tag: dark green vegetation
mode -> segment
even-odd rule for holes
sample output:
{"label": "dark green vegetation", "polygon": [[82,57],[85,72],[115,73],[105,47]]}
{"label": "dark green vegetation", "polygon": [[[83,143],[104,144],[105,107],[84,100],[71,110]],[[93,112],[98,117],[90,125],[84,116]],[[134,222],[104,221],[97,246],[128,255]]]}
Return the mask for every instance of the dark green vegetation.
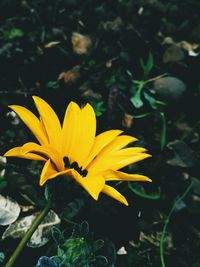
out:
{"label": "dark green vegetation", "polygon": [[[109,129],[122,129],[128,134],[138,137],[140,141],[136,144],[148,148],[153,157],[130,167],[126,171],[142,173],[154,179],[152,184],[134,183],[116,184],[117,187],[127,198],[131,206],[125,207],[102,195],[97,203],[86,196],[82,190],[74,184],[68,188],[60,178],[52,182],[52,188],[57,192],[54,211],[63,219],[60,228],[52,231],[53,238],[44,246],[36,248],[27,247],[17,261],[16,266],[35,266],[40,256],[57,256],[57,261],[62,260],[76,263],[68,266],[79,266],[151,267],[200,267],[199,249],[200,245],[200,183],[199,179],[200,81],[200,63],[199,46],[200,42],[199,1],[191,0],[136,0],[130,1],[116,0],[101,1],[61,0],[53,1],[43,0],[25,1],[1,0],[0,5],[0,145],[1,155],[11,148],[33,139],[26,127],[9,113],[8,104],[19,104],[32,109],[32,95],[39,95],[49,102],[62,119],[68,101],[73,100],[81,104],[88,102],[92,103],[98,117],[98,132]],[[0,183],[1,195],[13,197],[24,208],[21,217],[30,215],[42,208],[45,202],[44,189],[38,186],[41,165],[37,162],[9,158],[8,164],[1,162],[1,169],[6,169],[5,174],[1,172]],[[0,262],[6,257],[7,261],[20,239],[8,238],[0,242]],[[79,232],[89,226],[85,223],[80,224],[78,234],[71,235],[74,225],[86,220],[89,224],[91,234]],[[124,246],[128,254],[118,256],[115,264],[115,250]],[[40,266],[53,266],[47,264],[48,258],[44,258]],[[2,225],[0,230],[1,236],[6,229]],[[83,260],[90,258],[88,265]],[[76,251],[77,258],[70,252]]]}

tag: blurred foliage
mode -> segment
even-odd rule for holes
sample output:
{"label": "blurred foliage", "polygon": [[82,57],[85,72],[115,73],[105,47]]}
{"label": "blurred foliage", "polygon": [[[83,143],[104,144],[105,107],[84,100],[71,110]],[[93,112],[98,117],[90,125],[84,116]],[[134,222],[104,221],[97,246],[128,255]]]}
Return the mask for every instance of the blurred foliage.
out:
{"label": "blurred foliage", "polygon": [[99,254],[101,250],[104,245],[104,241],[100,239],[95,241],[94,241],[92,236],[89,232],[89,224],[85,221],[80,224],[75,224],[71,237],[65,240],[62,232],[57,228],[53,228],[52,234],[54,238],[57,245],[57,255],[50,258],[45,257],[44,255],[41,259],[40,257],[37,267],[45,267],[45,265],[48,260],[50,266],[69,267],[92,267],[90,266],[99,267],[107,266],[109,267],[114,266],[112,261],[115,257],[115,250],[108,249],[107,252],[111,252],[112,250],[113,255],[106,254],[106,256]]}

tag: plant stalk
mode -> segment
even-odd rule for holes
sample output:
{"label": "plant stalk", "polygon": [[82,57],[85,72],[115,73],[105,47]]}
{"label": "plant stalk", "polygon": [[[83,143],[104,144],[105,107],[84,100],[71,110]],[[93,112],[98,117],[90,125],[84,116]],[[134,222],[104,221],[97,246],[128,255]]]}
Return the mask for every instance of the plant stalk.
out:
{"label": "plant stalk", "polygon": [[50,210],[52,205],[52,204],[51,200],[49,200],[44,208],[38,215],[31,226],[22,239],[15,250],[11,256],[9,260],[5,266],[6,267],[12,267],[26,244],[33,234],[37,228],[46,216]]}

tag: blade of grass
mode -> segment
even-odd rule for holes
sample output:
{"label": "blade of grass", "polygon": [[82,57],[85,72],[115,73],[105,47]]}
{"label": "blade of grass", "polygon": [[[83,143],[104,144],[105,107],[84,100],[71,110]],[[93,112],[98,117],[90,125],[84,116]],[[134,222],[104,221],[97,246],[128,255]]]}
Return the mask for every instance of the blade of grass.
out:
{"label": "blade of grass", "polygon": [[167,133],[166,121],[165,114],[162,112],[158,113],[160,114],[162,121],[162,129],[160,141],[161,149],[162,150],[164,149],[166,142],[166,131]]}
{"label": "blade of grass", "polygon": [[148,112],[150,113],[145,113],[138,115],[133,115],[134,120],[135,119],[139,119],[144,118],[153,114],[153,112]]}
{"label": "blade of grass", "polygon": [[190,184],[183,193],[174,203],[164,223],[164,224],[160,240],[160,255],[161,265],[162,267],[166,267],[164,256],[164,240],[166,233],[167,229],[171,216],[175,209],[178,202],[182,201],[187,195],[191,189],[193,184],[192,181]]}
{"label": "blade of grass", "polygon": [[147,194],[135,188],[134,187],[133,183],[129,182],[128,181],[128,186],[131,191],[138,196],[142,197],[143,198],[154,200],[156,200],[160,199],[161,195],[160,194],[160,187],[159,189],[159,193],[157,194]]}

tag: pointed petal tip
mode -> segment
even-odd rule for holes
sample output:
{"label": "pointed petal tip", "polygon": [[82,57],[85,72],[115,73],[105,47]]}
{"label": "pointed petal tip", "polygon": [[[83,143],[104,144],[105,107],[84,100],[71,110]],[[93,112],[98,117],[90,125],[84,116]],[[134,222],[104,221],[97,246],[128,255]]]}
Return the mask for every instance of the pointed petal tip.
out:
{"label": "pointed petal tip", "polygon": [[12,109],[16,106],[18,105],[8,105],[8,107]]}
{"label": "pointed petal tip", "polygon": [[99,197],[99,193],[98,195],[93,195],[95,194],[91,195],[94,200],[97,201],[98,201]]}
{"label": "pointed petal tip", "polygon": [[40,99],[40,97],[35,95],[31,97],[34,99],[32,100],[39,99]]}
{"label": "pointed petal tip", "polygon": [[16,157],[19,152],[19,156],[20,155],[19,151],[16,151],[16,147],[14,148],[13,148],[9,150],[5,153],[4,154],[3,156],[6,157],[14,157],[12,156]]}
{"label": "pointed petal tip", "polygon": [[146,153],[141,153],[144,155],[144,159],[147,158],[153,157],[151,156],[153,155]]}
{"label": "pointed petal tip", "polygon": [[153,182],[152,179],[146,176],[143,176],[141,180],[138,180],[138,182],[147,182],[152,183]]}
{"label": "pointed petal tip", "polygon": [[43,179],[40,179],[39,184],[41,186],[43,186],[45,183],[46,182],[41,180]]}
{"label": "pointed petal tip", "polygon": [[32,96],[32,98],[34,102],[35,103],[40,100],[42,99],[38,96]]}
{"label": "pointed petal tip", "polygon": [[129,206],[129,204],[125,198],[124,197],[124,201],[122,202],[125,206]]}
{"label": "pointed petal tip", "polygon": [[88,108],[88,107],[93,109],[92,105],[90,103],[86,103],[84,107],[82,108]]}
{"label": "pointed petal tip", "polygon": [[68,112],[72,112],[79,111],[81,110],[79,106],[76,102],[72,101],[71,100],[67,107]]}

